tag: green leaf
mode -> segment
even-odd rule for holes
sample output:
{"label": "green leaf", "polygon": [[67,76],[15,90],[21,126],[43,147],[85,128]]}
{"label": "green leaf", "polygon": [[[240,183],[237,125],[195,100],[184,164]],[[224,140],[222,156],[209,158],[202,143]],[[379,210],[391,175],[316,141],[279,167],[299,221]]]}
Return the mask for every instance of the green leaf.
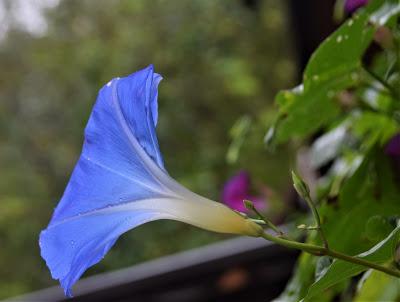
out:
{"label": "green leaf", "polygon": [[358,81],[358,76],[357,72],[361,66],[361,58],[372,39],[374,28],[368,25],[368,14],[364,13],[357,16],[353,19],[347,20],[338,30],[325,40],[313,54],[306,68],[303,79],[303,84],[292,90],[284,91],[279,93],[276,98],[276,102],[280,107],[280,115],[276,126],[274,139],[279,143],[283,142],[294,136],[302,138],[324,125],[335,117],[339,112],[339,105],[335,100],[336,93],[346,88],[351,86]]}
{"label": "green leaf", "polygon": [[[333,285],[341,281],[356,275],[368,269],[366,267],[350,263],[340,260],[334,260],[332,264],[327,269],[323,275],[310,287],[304,301],[309,301],[310,298],[314,297]],[[368,260],[375,263],[383,264],[393,259],[394,253],[400,238],[400,227],[398,227],[390,233],[388,237],[366,252],[357,255],[357,257]]]}
{"label": "green leaf", "polygon": [[[381,215],[386,217],[400,213],[400,205],[398,201],[399,192],[397,183],[394,180],[390,160],[380,153],[368,155],[364,158],[362,163],[350,178],[346,180],[341,188],[338,203],[332,206],[331,204],[325,204],[320,210],[321,217],[326,235],[331,246],[338,251],[349,254],[357,254],[369,249],[379,242],[368,240],[365,236],[365,225],[369,218],[377,215]],[[353,231],[348,232],[350,225]]]}
{"label": "green leaf", "polygon": [[279,106],[279,115],[275,124],[269,131],[266,140],[270,145],[282,143],[293,138],[303,138],[330,122],[340,111],[340,105],[334,97],[343,90],[353,86],[360,81],[360,73],[362,69],[362,57],[372,40],[374,34],[378,27],[387,23],[393,17],[400,13],[399,0],[386,1],[378,0],[372,2],[368,7],[347,21],[321,44],[311,57],[303,75],[303,84],[298,86],[291,90],[281,91],[276,97],[276,102]]}
{"label": "green leaf", "polygon": [[374,28],[368,25],[369,16],[365,13],[354,16],[356,17],[348,20],[337,30],[324,41],[312,55],[304,73],[303,81],[306,89],[313,87],[318,87],[319,83],[329,81],[336,77],[342,77],[348,73],[354,71],[361,66],[361,58],[373,38]]}
{"label": "green leaf", "polygon": [[[376,0],[371,2],[365,10],[348,20],[336,31],[323,42],[313,54],[306,68],[303,81],[306,89],[319,81],[330,80],[334,77],[341,76],[345,73],[358,68],[361,64],[361,58],[371,41],[377,26],[383,26],[393,17],[400,13],[400,0]],[[372,27],[371,23],[377,25]]]}
{"label": "green leaf", "polygon": [[306,253],[302,253],[299,258],[297,262],[296,268],[294,274],[284,290],[279,297],[274,300],[276,302],[282,301],[289,302],[296,302],[300,300],[307,292],[308,287],[312,282],[314,275],[314,270],[316,257]]}
{"label": "green leaf", "polygon": [[364,275],[362,279],[360,280],[357,293],[353,301],[357,302],[374,301],[382,301],[393,302],[397,301],[400,296],[400,279],[388,275],[378,271],[372,270],[368,270]]}
{"label": "green leaf", "polygon": [[[398,202],[399,191],[398,186],[394,181],[391,169],[390,161],[384,155],[379,152],[369,151],[370,154],[364,157],[362,164],[358,167],[353,175],[345,181],[341,187],[338,202],[323,203],[319,210],[323,223],[324,231],[330,245],[334,250],[351,255],[355,255],[370,249],[379,242],[367,237],[365,234],[366,223],[370,217],[377,215],[387,216],[386,217],[400,213],[400,206]],[[329,293],[337,291],[337,285],[330,288]],[[337,284],[348,284],[348,278]]]}
{"label": "green leaf", "polygon": [[281,92],[277,95],[276,102],[281,104],[278,122],[274,126],[274,137],[272,142],[275,144],[282,143],[293,138],[303,138],[337,116],[339,112],[339,108],[332,98],[335,92],[329,92],[334,87],[345,87],[344,83],[348,81],[337,78],[335,82],[326,83],[320,89],[307,91],[287,91]]}
{"label": "green leaf", "polygon": [[375,215],[368,219],[365,229],[365,234],[368,239],[373,241],[377,240],[381,240],[387,236],[393,229],[393,226],[392,226],[387,218],[383,216],[379,215]]}
{"label": "green leaf", "polygon": [[399,131],[399,127],[397,123],[391,118],[383,114],[379,113],[365,111],[359,114],[354,116],[353,121],[352,127],[353,133],[357,136],[362,140],[362,144],[361,149],[368,150],[377,144],[381,146],[383,145],[392,137]]}

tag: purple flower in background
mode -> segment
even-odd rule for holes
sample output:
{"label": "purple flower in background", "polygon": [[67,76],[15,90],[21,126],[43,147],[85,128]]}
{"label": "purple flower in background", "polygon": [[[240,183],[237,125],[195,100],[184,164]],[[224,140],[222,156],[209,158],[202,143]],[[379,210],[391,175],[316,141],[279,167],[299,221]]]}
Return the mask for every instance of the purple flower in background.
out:
{"label": "purple flower in background", "polygon": [[385,151],[385,152],[387,155],[396,156],[400,156],[400,134],[396,134],[398,135],[393,136],[386,146]]}
{"label": "purple flower in background", "polygon": [[222,201],[231,208],[238,211],[243,212],[247,212],[247,210],[243,203],[245,199],[252,201],[257,209],[261,210],[265,209],[266,205],[266,199],[260,196],[254,196],[250,194],[251,183],[249,174],[245,171],[240,171],[226,182],[223,189],[222,196]]}
{"label": "purple flower in background", "polygon": [[217,232],[256,236],[262,232],[262,228],[253,222],[246,219],[223,204],[215,202],[189,191],[170,177],[165,168],[156,135],[158,85],[162,76],[153,72],[153,65],[126,77],[113,79],[101,89],[85,130],[85,138],[81,155],[72,174],[69,182],[47,228],[41,232],[39,242],[42,256],[50,270],[53,278],[59,280],[67,296],[71,296],[71,288],[84,272],[103,258],[122,234],[142,224],[159,219],[168,219],[181,221],[205,229]]}
{"label": "purple flower in background", "polygon": [[367,4],[368,2],[368,0],[346,0],[345,3],[344,7],[346,12],[348,13],[352,13],[353,12],[359,8]]}

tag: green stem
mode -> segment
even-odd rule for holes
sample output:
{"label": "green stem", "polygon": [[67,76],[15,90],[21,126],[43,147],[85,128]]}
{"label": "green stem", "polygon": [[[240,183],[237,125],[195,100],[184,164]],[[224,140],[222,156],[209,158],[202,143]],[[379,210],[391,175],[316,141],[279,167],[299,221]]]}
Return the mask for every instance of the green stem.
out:
{"label": "green stem", "polygon": [[394,276],[400,278],[400,271],[389,268],[369,261],[364,259],[348,255],[332,250],[328,248],[310,244],[293,241],[282,238],[276,237],[270,234],[264,232],[259,236],[267,240],[289,248],[298,249],[316,256],[328,256],[348,262],[371,268],[385,273],[389,275]]}
{"label": "green stem", "polygon": [[377,264],[364,259],[352,256],[347,255],[336,251],[331,250],[327,250],[327,254],[325,255],[335,258],[339,259],[366,267],[367,267],[386,273],[386,274],[400,278],[400,271],[392,269],[388,267]]}
{"label": "green stem", "polygon": [[318,231],[325,248],[327,249],[329,248],[327,240],[321,225],[321,220],[318,212],[309,194],[306,195],[308,196],[304,196],[304,198],[310,208],[312,212],[312,214],[317,225],[317,231]]}
{"label": "green stem", "polygon": [[276,237],[268,233],[264,232],[259,236],[267,240],[292,249],[298,249],[309,253],[315,255],[319,256],[323,255],[323,250],[325,250],[325,248],[315,245],[294,241],[279,237]]}
{"label": "green stem", "polygon": [[326,238],[323,230],[321,226],[321,220],[317,210],[316,207],[313,202],[310,194],[310,190],[308,186],[303,180],[300,176],[297,175],[295,171],[292,171],[292,175],[293,185],[299,196],[303,198],[307,203],[312,212],[315,222],[318,226],[316,228],[320,236],[325,248],[328,249],[328,242]]}
{"label": "green stem", "polygon": [[245,207],[248,209],[253,211],[258,217],[260,219],[270,228],[276,233],[281,236],[284,236],[284,233],[276,226],[256,209],[252,201],[248,200],[244,200]]}

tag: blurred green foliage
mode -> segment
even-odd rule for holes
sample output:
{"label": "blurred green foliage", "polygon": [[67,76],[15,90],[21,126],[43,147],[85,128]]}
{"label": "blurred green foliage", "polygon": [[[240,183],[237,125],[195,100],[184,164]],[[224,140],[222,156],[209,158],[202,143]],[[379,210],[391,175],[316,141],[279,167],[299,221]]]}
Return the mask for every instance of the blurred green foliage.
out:
{"label": "blurred green foliage", "polygon": [[[25,292],[54,284],[40,256],[37,240],[39,232],[49,221],[53,208],[60,198],[81,148],[84,127],[99,88],[114,77],[128,74],[151,63],[165,79],[160,86],[158,132],[161,147],[169,173],[192,190],[217,200],[224,181],[240,167],[249,170],[256,180],[283,192],[288,181],[289,153],[285,150],[273,156],[266,154],[261,139],[274,114],[271,110],[273,96],[277,90],[291,85],[295,69],[285,7],[281,1],[261,1],[257,11],[247,7],[240,1],[193,0],[189,1],[110,1],[104,0],[90,1],[65,0],[47,14],[48,30],[43,36],[33,37],[22,28],[12,27],[0,44],[0,285],[0,298]],[[180,223],[163,221],[144,226],[123,236],[110,254],[89,273],[95,273],[125,266],[224,238]],[[244,115],[249,117],[245,140],[231,145],[236,148],[228,164],[225,158],[230,142],[229,132],[232,125]]]}

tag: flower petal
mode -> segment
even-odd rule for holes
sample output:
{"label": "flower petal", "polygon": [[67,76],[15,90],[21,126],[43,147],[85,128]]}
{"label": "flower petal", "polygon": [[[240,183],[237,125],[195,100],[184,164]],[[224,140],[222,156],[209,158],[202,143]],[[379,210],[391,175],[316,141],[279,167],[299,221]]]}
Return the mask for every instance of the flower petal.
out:
{"label": "flower petal", "polygon": [[400,156],[400,134],[395,134],[397,135],[393,136],[387,144],[385,148],[385,153],[392,156]]}
{"label": "flower petal", "polygon": [[[157,102],[154,90],[161,77],[153,73],[152,66],[124,78],[113,80],[102,88],[92,112],[85,130],[85,140],[81,156],[75,168],[65,192],[52,218],[52,222],[89,211],[98,208],[153,196],[156,191],[160,193],[165,190],[154,175],[155,165],[153,160],[157,162],[158,167],[163,168],[162,161],[155,133],[155,123],[151,108],[156,108],[148,105],[152,102]],[[155,98],[150,102],[149,95]]]}
{"label": "flower petal", "polygon": [[157,121],[157,86],[162,77],[152,72],[154,67],[150,66],[127,77],[114,79],[101,89],[85,130],[85,139],[82,152],[61,200],[58,205],[48,226],[40,235],[41,254],[55,279],[59,279],[67,295],[71,295],[71,287],[88,268],[101,260],[121,234],[141,224],[158,219],[172,219],[182,221],[211,231],[257,236],[262,229],[257,225],[245,219],[225,206],[209,200],[191,192],[179,184],[168,175],[164,168],[158,145],[155,128]]}
{"label": "flower petal", "polygon": [[[156,175],[163,174],[164,168],[155,132],[155,127],[157,120],[157,86],[162,77],[152,72],[154,67],[150,66],[123,79],[114,79],[101,89],[85,130],[85,140],[82,152],[62,198],[54,213],[47,230],[43,231],[40,238],[42,255],[51,271],[54,278],[60,279],[67,292],[70,284],[74,283],[85,269],[100,260],[120,234],[130,228],[161,216],[153,211],[146,211],[138,213],[119,213],[117,218],[114,214],[104,217],[94,216],[90,219],[86,218],[81,221],[74,218],[129,202],[175,194],[161,183]],[[123,231],[118,232],[115,225],[124,225]],[[75,246],[68,246],[69,242],[75,242]],[[121,223],[129,217],[129,223]],[[65,223],[70,220],[75,223]]]}
{"label": "flower petal", "polygon": [[162,157],[159,148],[155,128],[157,124],[158,114],[157,98],[158,92],[157,88],[159,83],[162,79],[160,75],[153,73],[153,65],[139,72],[133,74],[125,78],[120,79],[117,88],[117,95],[122,113],[131,131],[138,140],[140,144],[149,156],[157,163],[160,168],[164,169]]}
{"label": "flower petal", "polygon": [[120,235],[129,230],[139,225],[157,219],[168,218],[149,210],[139,210],[135,212],[125,212],[120,209],[114,209],[109,208],[79,217],[75,217],[52,225],[41,233],[40,238],[41,256],[45,259],[48,266],[54,279],[59,279],[62,286],[67,296],[72,296],[71,289],[72,285],[77,281],[87,268],[99,262],[113,245]]}
{"label": "flower petal", "polygon": [[349,13],[351,13],[358,9],[359,8],[367,4],[368,0],[346,0],[345,3],[345,11]]}
{"label": "flower petal", "polygon": [[59,222],[54,222],[45,230],[41,232],[40,239],[41,254],[50,269],[54,279],[59,279],[66,295],[71,296],[71,286],[77,281],[87,268],[99,262],[113,245],[121,234],[141,224],[158,219],[170,219],[185,222],[209,230],[224,233],[242,234],[256,237],[262,230],[259,226],[250,221],[245,219],[222,204],[204,198],[192,193],[192,199],[158,198],[138,200],[134,202],[129,202],[96,210],[83,214],[68,218]]}

